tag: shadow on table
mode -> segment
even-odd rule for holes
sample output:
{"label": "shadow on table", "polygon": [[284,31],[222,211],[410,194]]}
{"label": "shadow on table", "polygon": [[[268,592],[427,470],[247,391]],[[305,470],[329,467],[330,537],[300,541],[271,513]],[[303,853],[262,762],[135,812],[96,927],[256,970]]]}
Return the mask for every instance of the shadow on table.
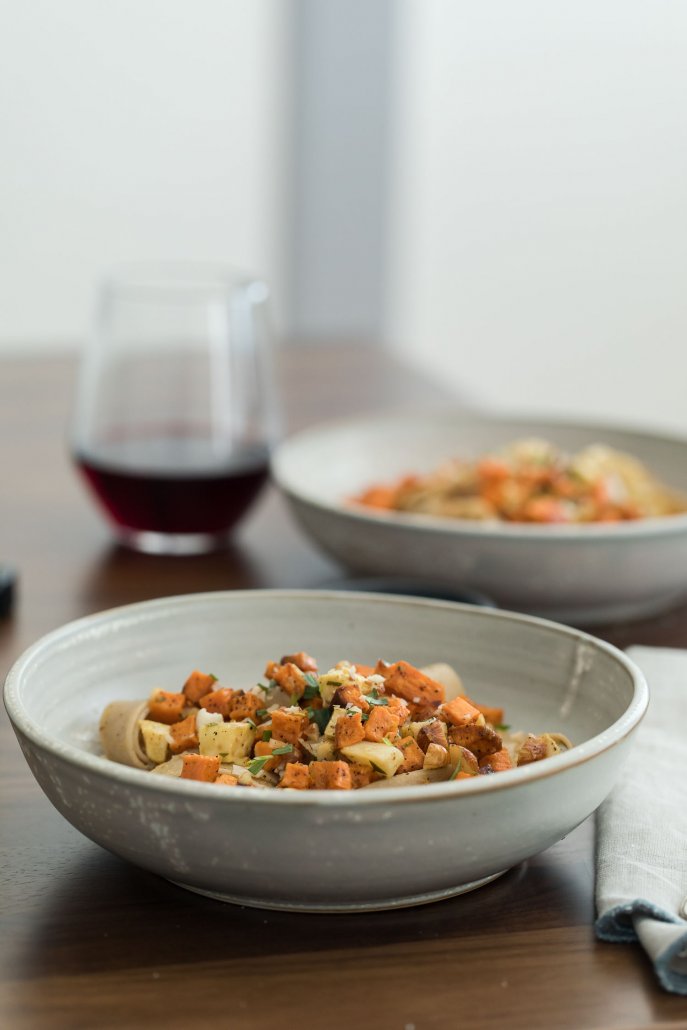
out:
{"label": "shadow on table", "polygon": [[248,588],[253,586],[257,577],[256,565],[244,549],[233,543],[223,549],[208,554],[188,556],[170,556],[142,554],[114,544],[103,550],[98,560],[91,565],[78,588],[78,602],[83,611],[93,611],[141,600],[190,592]]}
{"label": "shadow on table", "polygon": [[[165,966],[184,963],[270,957],[304,952],[319,953],[352,946],[361,951],[381,945],[467,938],[474,940],[504,930],[525,930],[531,927],[532,911],[537,911],[538,927],[591,923],[584,871],[571,864],[560,865],[543,855],[512,870],[498,880],[472,893],[426,906],[396,911],[353,915],[315,915],[274,912],[227,905],[197,896],[99,851],[74,866],[55,888],[47,887],[25,943],[16,942],[11,964],[18,979]],[[185,945],[202,940],[201,948]]]}

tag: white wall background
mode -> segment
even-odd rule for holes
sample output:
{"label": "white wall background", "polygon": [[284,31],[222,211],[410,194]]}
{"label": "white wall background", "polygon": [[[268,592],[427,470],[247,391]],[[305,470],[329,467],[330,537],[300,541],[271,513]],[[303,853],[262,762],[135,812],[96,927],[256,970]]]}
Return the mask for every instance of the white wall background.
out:
{"label": "white wall background", "polygon": [[290,4],[280,0],[29,0],[0,4],[0,339],[6,348],[61,347],[80,339],[88,321],[93,283],[102,268],[121,260],[174,257],[224,260],[268,276],[280,308],[284,292],[284,249],[289,81],[287,71]]}
{"label": "white wall background", "polygon": [[335,0],[31,0],[0,5],[0,348],[62,346],[83,337],[94,280],[104,265],[137,257],[219,258],[258,271],[271,281],[281,332],[292,337],[383,339],[408,360],[485,405],[638,421],[687,430],[687,59],[687,4],[680,0]]}
{"label": "white wall background", "polygon": [[490,405],[578,413],[670,425],[687,430],[687,6],[679,0],[578,0],[574,3],[535,0],[466,2],[401,0],[397,58],[395,178],[392,187],[387,335],[404,355]]}

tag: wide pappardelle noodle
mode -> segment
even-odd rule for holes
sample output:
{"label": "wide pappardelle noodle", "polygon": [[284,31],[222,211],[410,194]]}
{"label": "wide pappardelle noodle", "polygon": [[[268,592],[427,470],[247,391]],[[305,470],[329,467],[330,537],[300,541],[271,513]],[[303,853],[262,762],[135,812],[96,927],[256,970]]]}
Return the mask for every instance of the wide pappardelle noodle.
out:
{"label": "wide pappardelle noodle", "polygon": [[106,708],[99,725],[103,751],[113,760],[161,774],[229,786],[262,788],[343,790],[464,779],[502,772],[555,755],[573,745],[562,733],[512,733],[504,723],[504,710],[468,699],[456,671],[442,663],[420,669],[403,660],[390,663],[380,661],[373,667],[343,661],[321,673],[310,654],[298,652],[267,663],[265,682],[243,690],[221,685],[214,675],[193,671],[179,692],[155,689],[146,702],[115,701]]}
{"label": "wide pappardelle noodle", "polygon": [[352,501],[375,509],[428,514],[460,519],[539,523],[571,523],[614,522],[674,514],[687,511],[687,499],[660,483],[638,459],[598,443],[568,456],[546,440],[530,439],[513,442],[501,450],[473,461],[455,459],[424,475],[407,475],[393,483],[372,485]]}

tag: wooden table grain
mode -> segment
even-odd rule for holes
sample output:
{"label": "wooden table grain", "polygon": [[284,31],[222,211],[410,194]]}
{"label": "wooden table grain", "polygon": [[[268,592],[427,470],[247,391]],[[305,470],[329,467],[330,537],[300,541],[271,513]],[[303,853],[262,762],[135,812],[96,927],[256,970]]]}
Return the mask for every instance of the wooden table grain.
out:
{"label": "wooden table grain", "polygon": [[[638,946],[598,943],[593,934],[593,820],[589,820],[561,842],[478,892],[418,909],[352,916],[293,915],[226,906],[195,896],[128,865],[81,836],[51,807],[28,772],[4,712],[0,718],[0,1025],[11,1030],[218,1026],[249,1030],[297,1027],[390,1030],[453,1030],[457,1028],[592,1028],[687,1027],[687,1001],[661,992],[649,964]],[[240,529],[230,550],[209,556],[177,559],[136,555],[116,547],[70,464],[65,439],[75,371],[71,359],[17,359],[0,361],[0,559],[14,564],[20,577],[14,614],[0,622],[0,673],[37,637],[72,618],[119,604],[178,593],[245,587],[317,587],[342,573],[302,538],[274,490],[270,488]],[[434,397],[430,385],[377,350],[327,346],[289,349],[281,355],[280,373],[292,428],[321,418]],[[654,619],[595,631],[620,647],[636,643],[687,647],[687,606]]]}

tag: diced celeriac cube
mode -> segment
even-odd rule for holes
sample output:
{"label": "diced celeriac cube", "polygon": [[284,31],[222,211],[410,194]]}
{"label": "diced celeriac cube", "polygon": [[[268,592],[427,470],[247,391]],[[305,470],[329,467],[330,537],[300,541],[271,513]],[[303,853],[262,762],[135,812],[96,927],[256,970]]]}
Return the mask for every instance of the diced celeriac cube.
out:
{"label": "diced celeriac cube", "polygon": [[139,727],[143,740],[145,752],[150,761],[159,764],[165,762],[169,746],[172,740],[168,725],[151,720],[139,720]]}
{"label": "diced celeriac cube", "polygon": [[392,745],[365,741],[356,744],[347,746],[341,749],[341,754],[352,761],[366,765],[370,765],[382,772],[386,777],[392,777],[404,760],[404,756],[401,750]]}
{"label": "diced celeriac cube", "polygon": [[321,740],[313,744],[309,749],[318,761],[330,761],[335,759],[335,749],[333,740],[326,738],[322,738]]}
{"label": "diced celeriac cube", "polygon": [[204,727],[209,725],[222,723],[224,721],[221,713],[213,713],[201,708],[196,715],[196,728],[198,733]]}
{"label": "diced celeriac cube", "polygon": [[318,676],[318,682],[320,695],[325,706],[329,706],[335,693],[338,688],[346,683],[350,682],[351,676],[347,670],[334,668],[323,674]]}
{"label": "diced celeriac cube", "polygon": [[248,722],[211,723],[199,730],[199,750],[201,755],[212,756],[218,756],[226,763],[239,762],[249,755],[255,739],[255,730]]}

